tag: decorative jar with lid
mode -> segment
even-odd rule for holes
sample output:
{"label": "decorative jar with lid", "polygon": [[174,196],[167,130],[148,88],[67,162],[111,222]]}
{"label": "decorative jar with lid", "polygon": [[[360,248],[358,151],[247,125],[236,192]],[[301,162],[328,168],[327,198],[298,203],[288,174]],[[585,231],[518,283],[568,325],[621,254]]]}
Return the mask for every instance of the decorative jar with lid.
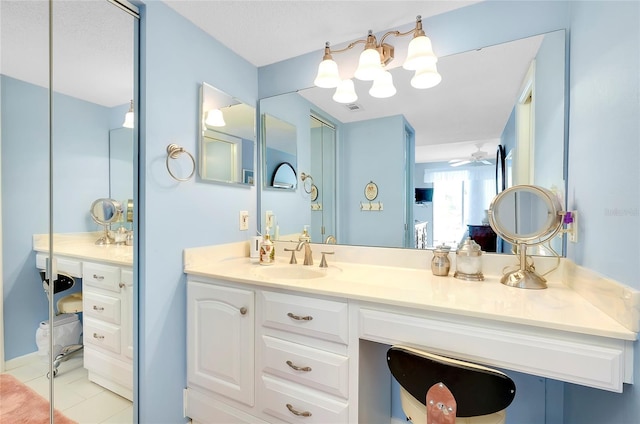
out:
{"label": "decorative jar with lid", "polygon": [[436,247],[433,253],[433,257],[431,263],[431,267],[433,275],[440,276],[447,276],[449,272],[450,268],[450,261],[448,255],[450,247],[443,244]]}
{"label": "decorative jar with lid", "polygon": [[456,254],[456,270],[454,274],[455,278],[472,281],[480,281],[485,280],[482,271],[482,251],[480,246],[475,241],[468,237],[464,242],[460,244]]}

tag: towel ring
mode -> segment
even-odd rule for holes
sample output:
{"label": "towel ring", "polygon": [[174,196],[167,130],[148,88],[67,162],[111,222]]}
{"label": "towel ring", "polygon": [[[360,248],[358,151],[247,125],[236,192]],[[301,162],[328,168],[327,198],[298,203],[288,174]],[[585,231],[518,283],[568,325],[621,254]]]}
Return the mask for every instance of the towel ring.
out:
{"label": "towel ring", "polygon": [[[195,160],[192,154],[187,151],[182,147],[175,144],[168,144],[167,149],[166,167],[171,177],[178,181],[182,182],[187,181],[192,178],[195,172],[196,165]],[[176,159],[183,153],[187,154],[191,160],[192,164],[192,169],[189,175],[185,178],[181,178],[176,176],[171,170],[169,164],[169,159]]]}
{"label": "towel ring", "polygon": [[[308,194],[311,194],[313,187],[313,185],[314,181],[312,176],[303,172],[303,173],[300,174],[301,181],[303,181],[303,187],[304,191]],[[308,190],[307,187],[306,180],[310,180],[309,183]]]}

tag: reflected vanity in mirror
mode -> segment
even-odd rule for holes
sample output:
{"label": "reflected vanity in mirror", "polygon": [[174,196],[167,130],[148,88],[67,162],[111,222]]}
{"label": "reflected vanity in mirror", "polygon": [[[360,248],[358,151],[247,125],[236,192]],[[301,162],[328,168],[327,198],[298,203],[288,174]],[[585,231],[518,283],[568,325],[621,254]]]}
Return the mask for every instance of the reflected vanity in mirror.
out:
{"label": "reflected vanity in mirror", "polygon": [[294,190],[297,186],[297,135],[295,126],[283,120],[269,114],[262,114],[262,135],[264,150],[264,180],[267,187]]}
{"label": "reflected vanity in mirror", "polygon": [[[388,99],[369,99],[367,83],[354,80],[359,99],[347,107],[332,100],[333,90],[313,87],[260,100],[261,110],[287,119],[298,128],[298,136],[307,133],[309,116],[319,113],[334,125],[339,161],[333,159],[333,178],[337,178],[336,169],[341,169],[342,180],[335,180],[336,218],[334,235],[340,243],[371,246],[404,247],[412,245],[402,235],[406,230],[402,219],[411,227],[411,220],[427,221],[429,234],[427,249],[445,241],[453,246],[464,239],[469,225],[483,225],[490,231],[485,212],[496,193],[513,184],[533,184],[551,189],[563,196],[566,191],[564,178],[566,113],[565,100],[566,68],[565,32],[562,30],[439,58],[438,69],[443,78],[441,84],[428,90],[411,89],[408,79],[412,76],[400,69],[390,69],[398,94]],[[364,215],[354,208],[353,196],[361,193],[361,185],[372,179],[381,186],[391,185],[400,193],[402,184],[407,187],[407,193],[413,193],[415,188],[434,188],[433,202],[416,205],[412,195],[398,195],[396,199],[385,198],[385,213]],[[459,214],[440,213],[445,194],[453,191],[435,187],[451,179],[456,174]],[[397,117],[402,117],[415,132],[415,145],[407,146],[406,132],[396,131],[393,139],[381,136],[377,128],[385,128]],[[298,139],[298,159],[301,169],[310,173],[316,178],[319,172],[313,169],[313,149],[309,141]],[[278,199],[262,193],[261,214],[278,209]],[[284,227],[289,221],[279,220],[279,235],[298,233],[302,227],[298,221],[289,228]],[[308,217],[309,200],[298,203],[292,215]],[[453,168],[449,162],[453,159],[467,159],[468,163]],[[562,251],[562,240],[558,238],[553,240],[555,251]],[[488,153],[478,161],[474,155],[478,150]],[[472,105],[471,98],[482,98],[482,105]],[[388,167],[386,176],[370,175]],[[530,117],[528,131],[518,131]],[[442,222],[448,216],[455,216],[456,223]],[[412,147],[415,148],[415,161],[409,162]],[[422,210],[430,211],[426,218],[417,216]],[[495,122],[491,131],[481,124]],[[534,135],[526,141],[520,132]],[[474,197],[481,185],[484,195]],[[406,170],[406,176],[399,175],[398,167]],[[497,145],[505,148],[496,156]],[[444,229],[449,231],[446,235],[438,234]],[[316,237],[313,242],[324,241]]]}
{"label": "reflected vanity in mirror", "polygon": [[93,220],[98,224],[104,226],[104,235],[94,242],[97,245],[105,245],[114,244],[115,240],[109,233],[109,228],[111,224],[117,222],[122,215],[122,206],[117,200],[102,198],[94,201],[90,208],[90,214]]}
{"label": "reflected vanity in mirror", "polygon": [[[489,223],[496,233],[506,241],[514,245],[514,253],[518,253],[520,261],[519,268],[505,273],[500,283],[513,287],[531,289],[543,289],[547,287],[545,277],[537,273],[532,261],[527,256],[527,251],[529,247],[540,245],[550,240],[558,234],[562,227],[564,213],[557,197],[550,191],[541,187],[530,185],[517,185],[507,189],[496,196],[492,202],[489,211]],[[549,245],[548,247],[553,254],[559,256]]]}
{"label": "reflected vanity in mirror", "polygon": [[204,82],[201,87],[199,158],[199,175],[202,180],[207,181],[249,185],[254,185],[255,141],[255,127],[256,117],[254,108]]}

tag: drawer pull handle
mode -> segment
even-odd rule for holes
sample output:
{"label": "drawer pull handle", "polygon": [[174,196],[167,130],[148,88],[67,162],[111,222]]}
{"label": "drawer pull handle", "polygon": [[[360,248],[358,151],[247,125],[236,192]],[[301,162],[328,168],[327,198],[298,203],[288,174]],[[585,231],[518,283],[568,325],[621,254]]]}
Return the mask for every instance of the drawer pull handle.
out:
{"label": "drawer pull handle", "polygon": [[102,335],[96,334],[98,333],[93,333],[93,338],[100,340],[103,340],[104,338],[104,336]]}
{"label": "drawer pull handle", "polygon": [[291,404],[286,404],[286,406],[290,412],[297,416],[307,417],[311,417],[312,416],[311,412],[305,411],[297,411],[296,408],[295,410]]}
{"label": "drawer pull handle", "polygon": [[93,305],[93,310],[98,311],[104,311],[104,307],[99,306],[95,305]]}
{"label": "drawer pull handle", "polygon": [[240,310],[240,314],[242,315],[246,315],[247,311],[248,311],[246,307],[241,307]]}
{"label": "drawer pull handle", "polygon": [[126,284],[122,282],[119,283],[119,288],[121,288],[121,289],[126,287]]}
{"label": "drawer pull handle", "polygon": [[311,316],[299,316],[292,313],[288,313],[287,316],[295,320],[304,321],[310,321],[314,318]]}
{"label": "drawer pull handle", "polygon": [[285,362],[289,367],[297,371],[301,371],[308,372],[312,371],[312,368],[307,366],[303,367],[298,366],[292,363],[293,362],[289,360]]}
{"label": "drawer pull handle", "polygon": [[104,280],[104,276],[95,274],[93,274],[93,279],[100,281]]}

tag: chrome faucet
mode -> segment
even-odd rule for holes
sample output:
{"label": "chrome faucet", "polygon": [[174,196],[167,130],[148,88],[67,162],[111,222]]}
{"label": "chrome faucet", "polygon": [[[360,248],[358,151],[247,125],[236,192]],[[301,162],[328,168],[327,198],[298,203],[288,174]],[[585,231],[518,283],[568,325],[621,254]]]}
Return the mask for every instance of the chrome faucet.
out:
{"label": "chrome faucet", "polygon": [[309,242],[305,240],[299,242],[296,248],[296,251],[300,251],[304,246],[305,252],[303,265],[313,265],[313,260],[311,248]]}

